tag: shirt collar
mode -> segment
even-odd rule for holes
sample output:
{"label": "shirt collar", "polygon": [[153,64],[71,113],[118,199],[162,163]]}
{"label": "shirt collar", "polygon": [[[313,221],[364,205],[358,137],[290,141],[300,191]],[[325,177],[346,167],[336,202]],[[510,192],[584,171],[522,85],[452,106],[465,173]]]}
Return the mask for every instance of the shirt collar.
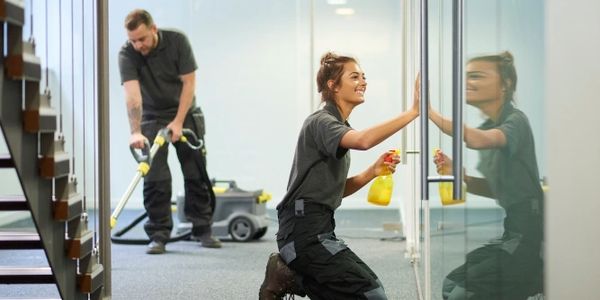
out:
{"label": "shirt collar", "polygon": [[163,32],[162,30],[158,30],[157,33],[158,39],[158,43],[155,49],[153,50],[162,50],[166,48],[166,44],[164,41],[164,37]]}
{"label": "shirt collar", "polygon": [[326,103],[323,109],[330,113],[332,115],[339,121],[350,127],[351,126],[348,121],[343,119],[341,114],[338,108],[333,101],[326,101]]}
{"label": "shirt collar", "polygon": [[490,119],[488,119],[482,124],[482,128],[491,128],[499,124],[502,124],[506,119],[514,110],[515,109],[511,101],[506,101],[502,107],[501,110],[500,115],[496,122]]}
{"label": "shirt collar", "polygon": [[338,120],[342,122],[345,122],[345,120],[343,120],[340,112],[336,105],[331,101],[326,101],[326,103],[323,109],[327,111],[331,114]]}
{"label": "shirt collar", "polygon": [[514,110],[514,106],[513,105],[510,101],[506,101],[504,105],[503,106],[500,116],[498,119],[498,123],[502,123]]}
{"label": "shirt collar", "polygon": [[146,57],[150,57],[156,54],[156,53],[165,49],[167,45],[165,44],[163,36],[164,38],[163,32],[162,30],[158,30],[157,33],[158,39],[158,43],[156,47],[150,51]]}

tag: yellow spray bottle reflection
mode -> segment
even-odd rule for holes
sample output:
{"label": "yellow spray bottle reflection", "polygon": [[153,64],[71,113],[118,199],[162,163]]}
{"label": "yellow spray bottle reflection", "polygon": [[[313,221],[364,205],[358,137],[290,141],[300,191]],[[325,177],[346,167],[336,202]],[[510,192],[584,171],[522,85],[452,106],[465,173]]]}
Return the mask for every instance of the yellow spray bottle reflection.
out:
{"label": "yellow spray bottle reflection", "polygon": [[[454,199],[453,194],[453,182],[439,182],[438,185],[439,194],[441,201],[442,205],[452,205],[457,204],[464,203],[466,199],[466,191],[467,187],[464,181],[462,183],[462,192],[461,199]],[[434,149],[433,152],[434,158],[442,151],[439,149]]]}

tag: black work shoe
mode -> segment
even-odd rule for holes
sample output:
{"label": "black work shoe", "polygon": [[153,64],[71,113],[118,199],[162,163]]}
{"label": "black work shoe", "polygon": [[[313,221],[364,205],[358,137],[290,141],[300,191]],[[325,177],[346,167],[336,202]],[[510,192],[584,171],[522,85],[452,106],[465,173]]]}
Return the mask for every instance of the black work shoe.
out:
{"label": "black work shoe", "polygon": [[166,252],[165,243],[158,241],[151,241],[148,245],[146,251],[147,254],[162,254]]}
{"label": "black work shoe", "polygon": [[284,295],[289,293],[294,294],[295,284],[295,274],[284,262],[281,258],[278,253],[271,253],[268,260],[265,273],[265,277],[259,291],[259,300],[281,299]]}
{"label": "black work shoe", "polygon": [[208,232],[198,236],[194,235],[191,235],[190,239],[194,241],[196,241],[200,242],[202,247],[211,248],[221,248],[222,244],[220,240],[212,235],[210,232]]}

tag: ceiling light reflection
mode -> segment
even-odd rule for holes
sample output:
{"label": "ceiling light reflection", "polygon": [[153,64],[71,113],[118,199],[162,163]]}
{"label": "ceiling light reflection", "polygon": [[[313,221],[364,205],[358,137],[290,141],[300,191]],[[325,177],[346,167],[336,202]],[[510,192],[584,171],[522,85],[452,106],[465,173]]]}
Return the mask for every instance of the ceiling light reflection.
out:
{"label": "ceiling light reflection", "polygon": [[352,15],[356,14],[355,13],[354,9],[350,8],[337,8],[335,11],[336,14],[341,15],[347,16]]}

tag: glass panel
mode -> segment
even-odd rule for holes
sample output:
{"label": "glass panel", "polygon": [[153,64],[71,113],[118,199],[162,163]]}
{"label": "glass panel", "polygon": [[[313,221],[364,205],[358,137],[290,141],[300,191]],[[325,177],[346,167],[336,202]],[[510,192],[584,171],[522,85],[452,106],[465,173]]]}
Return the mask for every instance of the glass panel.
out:
{"label": "glass panel", "polygon": [[[433,157],[439,151],[448,157],[448,164],[453,156],[452,147],[452,136],[442,133],[438,126],[444,127],[447,132],[451,131],[452,125],[453,80],[454,72],[452,63],[453,47],[453,10],[452,1],[440,0],[430,0],[429,5],[429,51],[430,93],[431,113],[437,115],[436,122],[430,122],[429,148],[430,158],[429,175],[452,175],[451,165],[438,172]],[[431,293],[432,299],[442,299],[442,289],[445,276],[463,262],[466,251],[466,237],[465,233],[466,205],[452,198],[452,184],[448,182],[430,184],[430,201],[431,275]],[[465,155],[464,160],[469,160]]]}
{"label": "glass panel", "polygon": [[[534,145],[543,145],[543,82],[544,36],[543,1],[466,0],[464,25],[465,43],[465,100],[464,115],[466,148],[463,153],[468,194],[465,203],[452,206],[440,206],[435,185],[431,184],[431,219],[432,299],[466,299],[471,297],[486,299],[525,299],[542,293],[543,263],[541,257],[543,195],[540,180],[544,174],[544,149]],[[430,76],[432,108],[449,120],[451,119],[451,26],[452,22],[451,1],[434,1],[430,2]],[[446,154],[451,155],[451,139],[432,125],[429,140],[431,146],[438,145]],[[435,174],[434,164],[429,172]]]}

